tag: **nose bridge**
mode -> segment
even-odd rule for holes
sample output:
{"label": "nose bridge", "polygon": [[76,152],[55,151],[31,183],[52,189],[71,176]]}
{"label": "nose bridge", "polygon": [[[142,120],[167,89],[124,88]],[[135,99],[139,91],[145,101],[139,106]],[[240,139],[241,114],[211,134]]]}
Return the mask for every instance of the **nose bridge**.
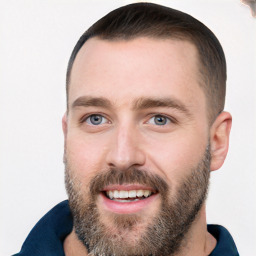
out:
{"label": "nose bridge", "polygon": [[117,168],[122,169],[127,169],[133,166],[140,166],[144,164],[145,160],[145,156],[142,149],[141,145],[139,141],[139,131],[136,125],[126,122],[125,122],[116,127],[114,134],[113,142],[108,153],[108,164]]}
{"label": "nose bridge", "polygon": [[116,147],[117,152],[120,156],[120,157],[125,159],[127,157],[133,152],[135,147],[134,142],[134,140],[136,136],[136,132],[134,127],[126,125],[123,125],[119,127],[117,131],[117,149]]}

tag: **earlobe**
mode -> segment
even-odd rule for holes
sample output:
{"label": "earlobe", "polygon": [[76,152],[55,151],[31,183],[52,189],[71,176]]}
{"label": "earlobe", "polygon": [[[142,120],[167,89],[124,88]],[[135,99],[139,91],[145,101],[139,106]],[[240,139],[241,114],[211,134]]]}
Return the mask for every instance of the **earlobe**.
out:
{"label": "earlobe", "polygon": [[229,138],[232,122],[232,117],[230,113],[226,112],[222,112],[216,119],[211,128],[211,133],[210,137],[211,143],[211,161],[210,170],[213,171],[219,169],[223,164],[227,154],[229,145]]}
{"label": "earlobe", "polygon": [[64,136],[65,140],[66,139],[67,133],[67,113],[65,113],[62,119],[62,128]]}

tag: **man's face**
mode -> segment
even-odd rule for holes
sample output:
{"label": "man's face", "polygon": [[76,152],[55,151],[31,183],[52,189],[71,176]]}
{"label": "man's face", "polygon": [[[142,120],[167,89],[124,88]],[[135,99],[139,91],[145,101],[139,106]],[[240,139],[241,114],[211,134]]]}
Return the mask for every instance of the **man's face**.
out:
{"label": "man's face", "polygon": [[209,131],[205,96],[200,86],[197,56],[195,47],[188,42],[142,38],[126,41],[110,41],[94,38],[87,41],[76,57],[72,72],[69,93],[69,108],[66,122],[65,143],[66,185],[74,218],[74,227],[79,238],[94,255],[114,255],[167,255],[163,250],[167,248],[169,252],[177,251],[184,236],[193,222],[204,201],[208,186],[210,157],[209,148]]}

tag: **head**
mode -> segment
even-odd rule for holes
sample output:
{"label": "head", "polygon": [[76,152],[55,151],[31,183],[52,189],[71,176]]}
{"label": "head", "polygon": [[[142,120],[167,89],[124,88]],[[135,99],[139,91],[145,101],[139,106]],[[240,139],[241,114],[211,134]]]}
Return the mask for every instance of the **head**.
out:
{"label": "head", "polygon": [[172,255],[180,249],[204,204],[208,188],[210,170],[217,170],[223,163],[227,153],[231,118],[230,114],[223,112],[225,97],[226,67],[224,53],[218,41],[212,32],[200,22],[187,14],[165,7],[153,4],[142,3],[125,6],[110,13],[97,22],[83,34],[74,49],[69,62],[67,74],[67,112],[63,119],[63,127],[65,138],[65,146],[66,186],[74,219],[74,229],[78,238],[92,255],[151,255]]}

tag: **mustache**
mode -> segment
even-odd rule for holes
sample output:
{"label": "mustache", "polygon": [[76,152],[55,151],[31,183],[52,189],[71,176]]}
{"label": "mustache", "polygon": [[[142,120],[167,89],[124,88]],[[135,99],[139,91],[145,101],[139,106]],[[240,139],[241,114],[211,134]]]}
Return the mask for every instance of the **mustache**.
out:
{"label": "mustache", "polygon": [[165,180],[157,174],[153,174],[148,171],[142,170],[135,168],[130,168],[126,170],[110,169],[107,171],[102,172],[94,177],[91,181],[89,187],[90,185],[90,191],[92,196],[98,195],[103,189],[105,187],[109,185],[116,184],[120,185],[127,184],[139,184],[148,186],[163,195],[167,193],[169,189],[169,187]]}

